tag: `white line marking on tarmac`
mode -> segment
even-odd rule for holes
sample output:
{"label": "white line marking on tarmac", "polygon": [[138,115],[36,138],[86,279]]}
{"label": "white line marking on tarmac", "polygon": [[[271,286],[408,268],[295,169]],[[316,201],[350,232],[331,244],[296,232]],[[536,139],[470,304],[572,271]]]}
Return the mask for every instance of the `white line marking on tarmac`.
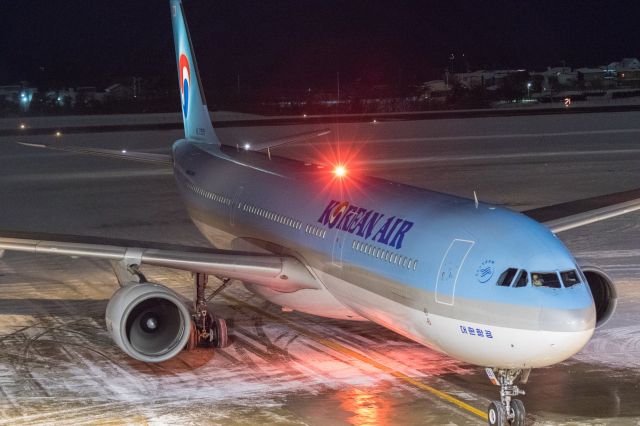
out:
{"label": "white line marking on tarmac", "polygon": [[366,142],[376,142],[380,143],[391,142],[408,142],[431,141],[470,140],[504,139],[519,138],[531,138],[562,137],[592,135],[625,134],[640,133],[640,128],[630,128],[626,129],[617,129],[595,130],[554,132],[532,133],[516,133],[500,134],[478,135],[446,136],[424,137],[404,138],[382,139],[373,139]]}
{"label": "white line marking on tarmac", "polygon": [[47,181],[47,182],[85,179],[87,180],[110,179],[117,179],[135,177],[171,176],[174,172],[170,169],[152,169],[150,170],[135,170],[113,171],[91,172],[80,172],[64,173],[48,174],[44,173],[17,175],[18,176],[1,176],[3,182],[28,182]]}
{"label": "white line marking on tarmac", "polygon": [[508,160],[521,159],[544,158],[567,157],[599,155],[617,155],[640,154],[640,149],[620,149],[616,150],[595,150],[573,151],[534,152],[502,154],[455,155],[431,156],[370,160],[355,163],[358,166],[385,165],[423,163],[432,163],[479,160]]}

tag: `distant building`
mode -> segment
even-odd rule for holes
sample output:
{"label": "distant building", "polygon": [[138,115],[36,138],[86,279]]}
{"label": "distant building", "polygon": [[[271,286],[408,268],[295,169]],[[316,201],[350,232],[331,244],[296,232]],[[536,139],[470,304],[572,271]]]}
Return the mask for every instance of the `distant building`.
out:
{"label": "distant building", "polygon": [[17,85],[0,86],[0,99],[8,103],[17,105],[24,111],[28,111],[34,95],[38,93],[37,88],[29,87],[27,82],[22,82],[21,84]]}
{"label": "distant building", "polygon": [[640,61],[636,58],[623,58],[621,61],[613,62],[606,66],[607,70],[613,70],[618,71],[625,70],[640,69]]}
{"label": "distant building", "polygon": [[53,105],[60,107],[67,106],[71,106],[75,105],[77,93],[75,89],[71,88],[65,89],[58,89],[50,90],[46,92],[44,97],[48,104]]}
{"label": "distant building", "polygon": [[542,78],[542,91],[547,91],[552,90],[556,87],[564,87],[574,85],[577,80],[577,72],[573,71],[570,67],[547,67],[547,70],[539,72],[535,72],[531,74],[532,78],[537,77]]}
{"label": "distant building", "polygon": [[631,85],[636,86],[640,84],[640,69],[623,69],[618,71],[617,78],[619,85],[623,86],[627,86]]}
{"label": "distant building", "polygon": [[119,83],[117,83],[110,86],[105,89],[105,98],[112,100],[116,100],[119,101],[133,98],[133,91],[131,86],[124,85]]}
{"label": "distant building", "polygon": [[422,96],[426,101],[444,102],[451,91],[450,86],[443,80],[433,80],[422,84]]}
{"label": "distant building", "polygon": [[20,93],[22,86],[20,85],[8,85],[4,86],[0,86],[0,99],[13,103],[18,101]]}
{"label": "distant building", "polygon": [[454,76],[457,81],[464,87],[468,89],[479,86],[484,87],[490,90],[497,88],[501,80],[510,75],[527,71],[519,68],[518,70],[480,70],[472,72],[462,73],[455,73]]}
{"label": "distant building", "polygon": [[623,86],[636,86],[640,84],[640,61],[636,58],[623,58],[621,61],[613,62],[607,65],[605,73],[606,73],[606,78],[617,81],[618,85]]}
{"label": "distant building", "polygon": [[590,88],[600,86],[604,86],[605,78],[606,73],[604,69],[600,68],[588,68],[579,68],[576,70],[577,76],[577,82],[582,85],[586,88]]}

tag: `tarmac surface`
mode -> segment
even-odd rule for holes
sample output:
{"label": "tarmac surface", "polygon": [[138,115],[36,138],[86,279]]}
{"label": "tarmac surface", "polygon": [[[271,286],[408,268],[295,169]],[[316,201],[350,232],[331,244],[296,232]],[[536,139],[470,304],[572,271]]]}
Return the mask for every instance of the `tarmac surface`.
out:
{"label": "tarmac surface", "polygon": [[[278,425],[477,425],[485,422],[455,400],[482,411],[499,394],[480,368],[455,361],[372,324],[343,322],[280,310],[236,284],[211,301],[216,312],[228,320],[232,342],[230,348],[185,353],[163,364],[147,364],[130,359],[114,345],[104,327],[104,309],[117,284],[109,265],[102,261],[6,252],[0,260],[0,425],[57,423]],[[271,153],[329,165],[346,159],[351,173],[364,173],[471,198],[475,190],[481,200],[523,210],[640,187],[640,112],[479,118],[330,125],[333,133],[321,139],[276,149]],[[154,166],[33,149],[14,144],[15,137],[0,137],[0,229],[75,234],[192,245],[208,245],[189,220],[181,204],[170,171]],[[640,425],[640,214],[634,213],[563,233],[559,235],[578,258],[603,268],[616,282],[620,304],[614,316],[578,355],[560,364],[532,372],[524,398],[530,425]],[[182,136],[177,130],[135,132],[91,133],[28,136],[19,140],[35,143],[55,143],[167,153],[172,142]],[[222,128],[219,136],[233,146],[315,129],[310,126]],[[149,280],[165,284],[190,297],[193,291],[189,274],[161,268],[144,268]]]}

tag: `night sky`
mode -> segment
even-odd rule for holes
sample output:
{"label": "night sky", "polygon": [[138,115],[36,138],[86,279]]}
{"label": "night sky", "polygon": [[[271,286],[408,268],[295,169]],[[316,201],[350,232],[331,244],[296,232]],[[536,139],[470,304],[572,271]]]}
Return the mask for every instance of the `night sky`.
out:
{"label": "night sky", "polygon": [[[594,66],[629,56],[640,56],[640,1],[491,1],[263,0],[241,0],[225,1],[185,0],[185,8],[203,79],[208,86],[235,86],[239,74],[241,85],[254,88],[277,87],[333,87],[338,71],[344,84],[403,84],[440,77],[452,51],[456,56],[455,71],[485,68],[516,68],[541,69],[549,65]],[[0,36],[0,85],[27,80],[37,85],[95,85],[100,88],[133,75],[174,83],[174,59],[168,1],[152,0],[2,0],[0,6],[3,24]]]}

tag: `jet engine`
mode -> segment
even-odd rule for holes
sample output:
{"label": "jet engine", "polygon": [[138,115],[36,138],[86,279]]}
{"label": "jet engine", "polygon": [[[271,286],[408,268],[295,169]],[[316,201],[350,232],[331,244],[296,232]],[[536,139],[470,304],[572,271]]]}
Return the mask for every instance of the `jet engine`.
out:
{"label": "jet engine", "polygon": [[140,283],[132,282],[122,287],[114,293],[107,306],[106,313],[106,322],[107,328],[116,344],[126,353],[136,359],[146,362],[161,362],[176,356],[185,346],[189,338],[190,332],[191,317],[188,307],[179,295],[167,287],[153,283]]}
{"label": "jet engine", "polygon": [[612,279],[603,271],[597,267],[589,265],[580,267],[586,279],[592,294],[595,303],[596,313],[596,327],[598,328],[605,324],[612,317],[617,305],[617,292]]}

